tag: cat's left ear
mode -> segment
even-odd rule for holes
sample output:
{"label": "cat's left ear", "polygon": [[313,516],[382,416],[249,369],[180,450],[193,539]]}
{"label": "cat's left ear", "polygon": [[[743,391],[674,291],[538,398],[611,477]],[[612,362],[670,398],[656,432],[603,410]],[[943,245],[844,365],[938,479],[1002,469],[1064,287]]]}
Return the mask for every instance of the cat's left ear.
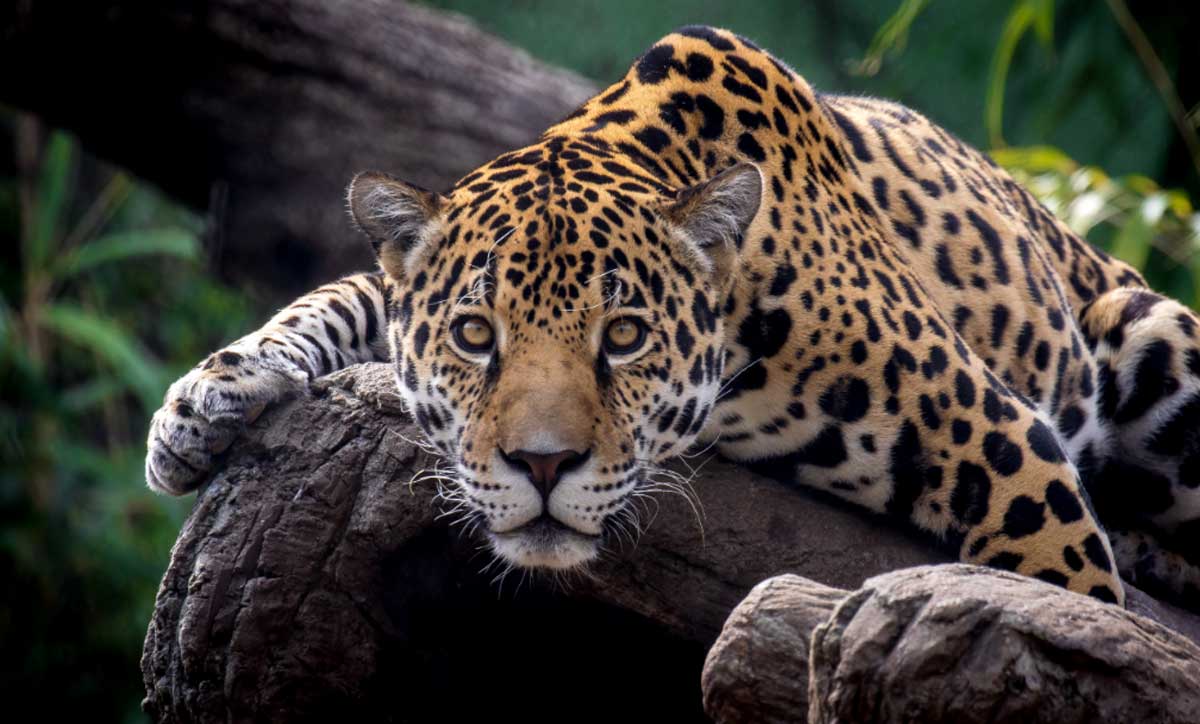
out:
{"label": "cat's left ear", "polygon": [[723,171],[708,181],[679,191],[674,201],[660,211],[676,233],[676,241],[702,271],[719,274],[727,273],[731,269],[742,239],[754,220],[760,207],[763,188],[762,174],[753,163],[739,163]]}

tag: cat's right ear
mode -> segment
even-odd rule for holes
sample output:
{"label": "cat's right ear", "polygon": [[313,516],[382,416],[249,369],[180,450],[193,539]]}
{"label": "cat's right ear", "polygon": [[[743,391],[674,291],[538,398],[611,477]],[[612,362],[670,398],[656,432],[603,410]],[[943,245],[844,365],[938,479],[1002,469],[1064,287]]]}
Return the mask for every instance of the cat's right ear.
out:
{"label": "cat's right ear", "polygon": [[445,207],[445,198],[437,194],[379,172],[367,171],[355,176],[348,187],[347,198],[351,215],[359,229],[368,237],[381,267],[394,278],[401,279],[406,278],[414,262],[426,250],[440,229],[440,211]]}

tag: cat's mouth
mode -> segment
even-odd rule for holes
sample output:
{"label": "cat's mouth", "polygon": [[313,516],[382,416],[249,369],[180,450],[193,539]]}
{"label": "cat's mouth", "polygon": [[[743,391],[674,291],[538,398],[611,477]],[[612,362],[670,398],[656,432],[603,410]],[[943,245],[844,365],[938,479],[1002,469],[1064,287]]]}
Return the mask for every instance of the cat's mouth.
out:
{"label": "cat's mouth", "polygon": [[499,556],[517,566],[525,568],[542,568],[556,570],[565,570],[581,566],[596,558],[600,551],[601,536],[582,533],[568,526],[546,513],[518,528],[501,533],[487,532],[493,551]]}

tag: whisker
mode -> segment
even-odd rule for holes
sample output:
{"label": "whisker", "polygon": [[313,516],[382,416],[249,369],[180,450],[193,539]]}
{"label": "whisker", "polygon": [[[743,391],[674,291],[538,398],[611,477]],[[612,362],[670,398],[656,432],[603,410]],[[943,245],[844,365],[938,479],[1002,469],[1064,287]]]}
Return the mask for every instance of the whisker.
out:
{"label": "whisker", "polygon": [[[594,304],[582,307],[565,307],[563,311],[569,313],[587,311],[602,307],[606,307],[606,313],[602,316],[606,316],[612,312],[614,302],[618,308],[622,289],[620,281],[618,280],[612,293],[598,302]],[[607,272],[599,276],[611,273]]]}
{"label": "whisker", "polygon": [[706,459],[695,468],[685,461],[681,461],[688,469],[690,474],[686,476],[676,471],[656,465],[648,460],[640,460],[643,481],[636,490],[645,494],[664,493],[679,496],[687,503],[693,514],[700,532],[702,545],[706,543],[706,533],[704,525],[705,516],[702,503],[691,482],[715,455]]}
{"label": "whisker", "polygon": [[718,433],[718,435],[707,445],[703,448],[694,452],[685,451],[679,455],[680,458],[687,459],[693,459],[703,454],[711,449],[718,444],[722,433]]}
{"label": "whisker", "polygon": [[730,377],[719,389],[716,397],[716,401],[720,401],[731,385],[737,378],[749,369],[760,362],[764,361],[765,357],[760,357],[745,365]]}

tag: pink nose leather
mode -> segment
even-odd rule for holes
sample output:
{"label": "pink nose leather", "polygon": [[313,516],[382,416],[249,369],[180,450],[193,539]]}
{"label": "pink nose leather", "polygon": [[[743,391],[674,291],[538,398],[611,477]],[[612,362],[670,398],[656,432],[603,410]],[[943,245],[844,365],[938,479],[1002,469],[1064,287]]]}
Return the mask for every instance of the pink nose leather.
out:
{"label": "pink nose leather", "polygon": [[586,459],[587,454],[569,450],[563,450],[548,454],[535,453],[523,450],[518,450],[504,456],[511,464],[524,469],[527,475],[544,499],[548,499],[551,493],[558,483],[562,473],[579,465]]}

